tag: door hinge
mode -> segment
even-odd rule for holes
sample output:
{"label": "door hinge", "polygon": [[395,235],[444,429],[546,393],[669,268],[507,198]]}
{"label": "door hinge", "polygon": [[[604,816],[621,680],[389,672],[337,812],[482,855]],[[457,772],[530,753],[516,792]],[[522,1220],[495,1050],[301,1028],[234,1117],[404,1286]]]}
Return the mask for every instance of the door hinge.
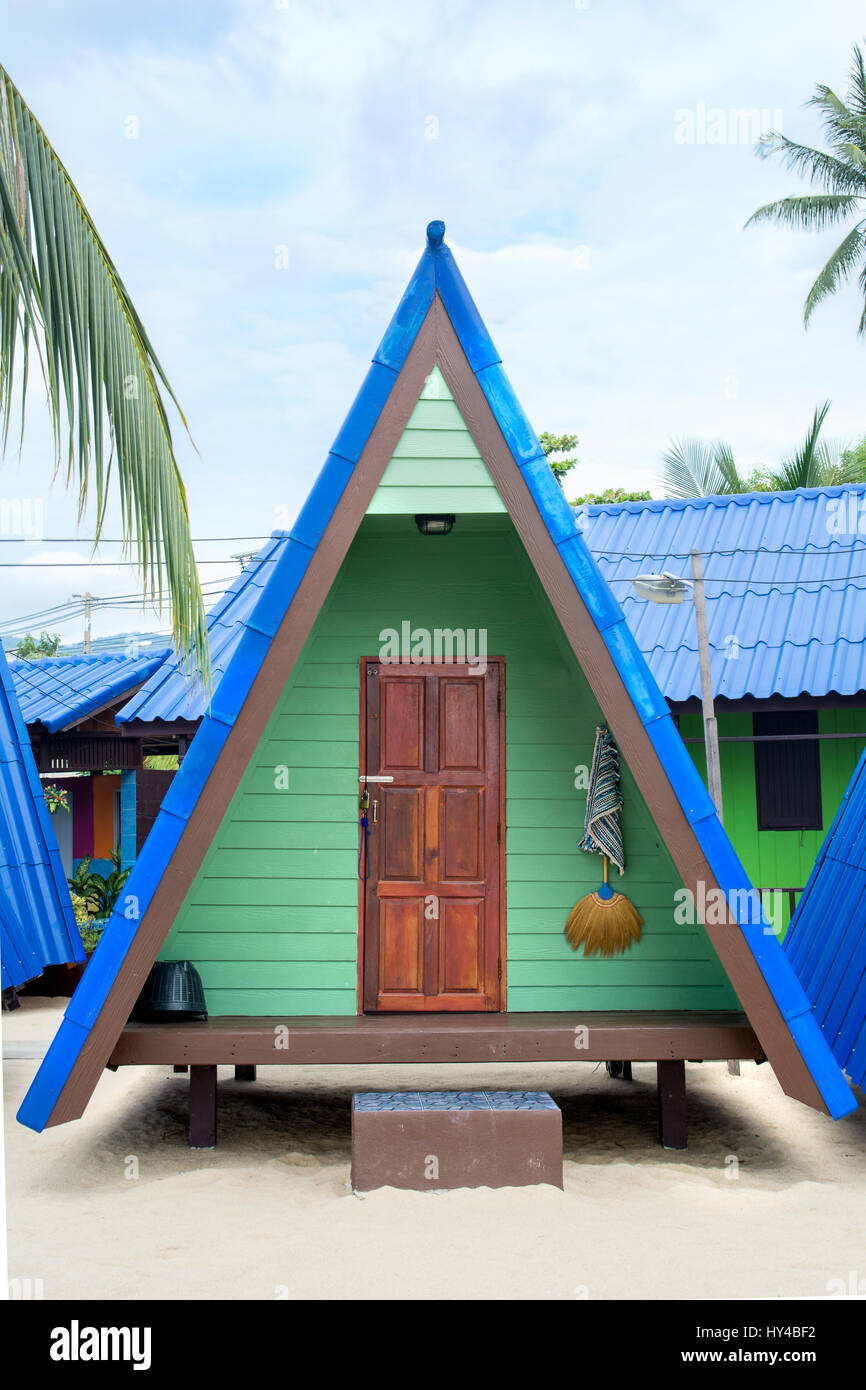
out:
{"label": "door hinge", "polygon": [[500,957],[498,964],[498,980],[502,980],[502,962]]}
{"label": "door hinge", "polygon": [[497,823],[497,843],[501,845],[501,823]]}

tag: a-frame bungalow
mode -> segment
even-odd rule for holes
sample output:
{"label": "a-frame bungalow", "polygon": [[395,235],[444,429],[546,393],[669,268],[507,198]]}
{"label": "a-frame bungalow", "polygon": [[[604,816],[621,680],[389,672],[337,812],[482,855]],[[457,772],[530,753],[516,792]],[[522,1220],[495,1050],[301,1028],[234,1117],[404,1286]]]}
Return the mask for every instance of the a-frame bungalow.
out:
{"label": "a-frame bungalow", "polygon": [[[446,244],[442,222],[432,222],[423,255],[287,543],[275,550],[273,568],[107,929],[18,1116],[36,1130],[80,1117],[105,1066],[154,1063],[190,1066],[194,1103],[212,1110],[219,1064],[651,1060],[659,1064],[660,1091],[676,1123],[685,1059],[768,1058],[785,1093],[837,1119],[857,1106],[779,942],[754,911],[753,894],[656,683],[587,547]],[[608,959],[572,952],[562,930],[570,907],[599,883],[599,860],[578,848],[586,805],[580,779],[600,724],[612,730],[621,756],[626,873],[617,882],[644,918],[643,937],[627,953]],[[156,958],[193,961],[203,980],[210,1018],[175,1024],[128,1021]],[[369,835],[359,843],[359,794],[367,783]]]}

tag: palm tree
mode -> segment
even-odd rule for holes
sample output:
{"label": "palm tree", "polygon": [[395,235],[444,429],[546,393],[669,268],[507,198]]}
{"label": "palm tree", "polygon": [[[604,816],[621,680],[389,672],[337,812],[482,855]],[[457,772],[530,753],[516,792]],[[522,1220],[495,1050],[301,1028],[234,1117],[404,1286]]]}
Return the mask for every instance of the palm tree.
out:
{"label": "palm tree", "polygon": [[852,216],[859,218],[829,258],[808,293],[804,308],[804,322],[807,326],[815,308],[859,268],[858,283],[864,298],[857,334],[866,335],[866,219],[862,215],[866,210],[866,67],[862,50],[855,44],[846,102],[825,85],[819,83],[807,104],[822,112],[829,152],[801,145],[776,132],[763,136],[756,150],[762,158],[778,152],[786,166],[807,177],[820,192],[784,198],[757,209],[745,226],[772,220],[793,227],[816,230],[842,223]]}
{"label": "palm tree", "polygon": [[125,556],[133,547],[145,594],[161,606],[167,589],[175,644],[203,680],[210,681],[205,612],[191,540],[186,495],[177,464],[162,388],[182,413],[125,286],[79,194],[46,135],[4,68],[0,65],[0,436],[4,449],[8,441],[13,396],[20,384],[22,430],[31,348],[36,349],[51,412],[57,469],[64,467],[66,486],[77,493],[79,521],[94,493],[94,544],[98,544],[113,483],[119,492]]}
{"label": "palm tree", "polygon": [[821,430],[831,403],[827,401],[816,409],[802,446],[775,469],[759,468],[744,476],[738,470],[731,447],[723,441],[709,443],[692,439],[673,441],[663,455],[663,470],[659,481],[668,497],[690,497],[768,491],[785,491],[807,487],[840,486],[866,482],[866,457],[861,458],[854,452],[845,452],[840,444],[821,439]]}

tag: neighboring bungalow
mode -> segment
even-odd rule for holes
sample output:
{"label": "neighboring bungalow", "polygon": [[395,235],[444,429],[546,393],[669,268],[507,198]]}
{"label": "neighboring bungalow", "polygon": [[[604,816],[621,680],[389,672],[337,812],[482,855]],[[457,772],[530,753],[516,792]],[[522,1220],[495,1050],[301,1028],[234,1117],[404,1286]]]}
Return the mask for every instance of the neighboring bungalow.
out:
{"label": "neighboring bungalow", "polygon": [[[182,759],[205,713],[207,702],[201,684],[188,679],[173,652],[169,651],[136,692],[116,713],[116,723],[123,737],[145,739],[149,750],[177,754]],[[245,630],[245,626],[289,540],[288,532],[275,531],[255,557],[245,565],[240,575],[209,612],[207,620],[213,687],[217,690]]]}
{"label": "neighboring bungalow", "polygon": [[40,975],[45,966],[84,961],[85,956],[56,840],[7,662],[0,648],[0,969],[3,991],[13,990]]}
{"label": "neighboring bungalow", "polygon": [[123,738],[115,723],[115,715],[148,676],[161,666],[168,652],[163,648],[141,654],[107,653],[56,657],[35,661],[13,660],[8,663],[41,777],[67,789],[70,810],[58,810],[52,818],[65,873],[70,877],[84,856],[93,859],[92,870],[107,875],[112,869],[111,854],[119,848],[123,867],[131,866],[149,831],[173,774],[145,769],[143,759],[152,750],[143,738]]}
{"label": "neighboring bungalow", "polygon": [[[837,1119],[857,1106],[778,940],[754,908],[754,894],[623,613],[589,551],[447,246],[442,223],[431,223],[423,255],[305,506],[268,566],[223,675],[114,912],[18,1117],[36,1130],[80,1117],[106,1065],[188,1064],[197,1138],[215,1134],[217,1066],[226,1065],[643,1060],[657,1063],[663,1140],[682,1147],[686,1059],[768,1058],[785,1093]],[[579,849],[596,728],[607,723],[620,751],[626,869],[615,881],[643,917],[643,934],[625,955],[592,957],[572,951],[562,931],[573,903],[599,885],[599,858]],[[208,1020],[128,1021],[156,960],[192,962],[204,981]]]}
{"label": "neighboring bungalow", "polygon": [[862,1087],[866,1081],[866,752],[861,757],[814,866],[785,941],[785,951],[812,1004],[821,1029],[838,1062],[850,1079]]}
{"label": "neighboring bungalow", "polygon": [[786,925],[866,741],[866,487],[839,487],[679,500],[669,499],[579,508],[576,516],[592,553],[619,602],[640,649],[665,696],[697,766],[706,775],[694,604],[656,604],[637,597],[631,581],[639,573],[664,571],[691,579],[689,552],[696,547],[703,555],[714,695],[719,733],[724,826],[751,880],[765,894],[765,905],[777,926]]}

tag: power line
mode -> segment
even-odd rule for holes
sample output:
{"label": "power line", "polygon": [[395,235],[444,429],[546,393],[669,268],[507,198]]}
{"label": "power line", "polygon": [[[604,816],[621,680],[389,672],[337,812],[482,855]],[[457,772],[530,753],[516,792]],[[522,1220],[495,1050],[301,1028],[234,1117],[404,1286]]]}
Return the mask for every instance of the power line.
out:
{"label": "power line", "polygon": [[[0,620],[0,633],[14,632],[27,625],[50,621],[60,625],[79,618],[83,611],[83,606],[68,599],[60,604],[15,617]],[[133,591],[125,594],[108,595],[92,606],[106,609],[140,608],[143,601],[141,591]],[[225,591],[224,586],[234,581],[236,574],[206,580],[202,591],[205,598],[219,598]]]}
{"label": "power line", "polygon": [[[134,559],[119,559],[115,561],[95,561],[46,562],[42,561],[24,562],[0,562],[0,568],[14,568],[24,570],[39,568],[86,568],[103,567],[120,568],[126,566],[139,568],[139,562]],[[230,556],[213,559],[203,559],[196,557],[196,565],[227,564],[238,557]],[[149,560],[151,566],[158,565],[165,566],[169,563],[166,559]],[[263,557],[263,562],[276,557]]]}
{"label": "power line", "polygon": [[[866,537],[861,541],[856,542],[850,546],[835,546],[831,540],[826,547],[811,545],[801,549],[786,546],[778,547],[736,547],[715,549],[711,547],[697,547],[705,557],[713,556],[754,555],[762,554],[780,556],[821,556],[838,555],[859,552],[866,546]],[[626,551],[595,547],[585,538],[588,548],[595,554],[639,559],[690,558],[692,552],[677,552],[670,550],[659,552],[647,551],[638,546]]]}
{"label": "power line", "polygon": [[[705,576],[705,583],[724,587],[726,584],[743,585],[756,589],[760,587],[770,590],[777,588],[790,587],[805,589],[809,586],[826,587],[833,585],[843,585],[854,579],[866,579],[866,572],[834,576],[802,577],[791,579],[772,578],[758,579],[752,576],[745,578],[738,578],[734,576]],[[622,575],[618,576],[605,576],[607,584],[626,583],[631,584],[636,576]]]}
{"label": "power line", "polygon": [[[85,536],[73,537],[0,537],[0,544],[91,544],[95,546],[105,544],[119,544],[130,545],[135,544],[135,538],[100,537],[96,539]],[[219,542],[233,542],[248,540],[258,540],[265,541],[271,538],[271,533],[263,535],[255,535],[196,537],[190,538],[192,544]]]}

